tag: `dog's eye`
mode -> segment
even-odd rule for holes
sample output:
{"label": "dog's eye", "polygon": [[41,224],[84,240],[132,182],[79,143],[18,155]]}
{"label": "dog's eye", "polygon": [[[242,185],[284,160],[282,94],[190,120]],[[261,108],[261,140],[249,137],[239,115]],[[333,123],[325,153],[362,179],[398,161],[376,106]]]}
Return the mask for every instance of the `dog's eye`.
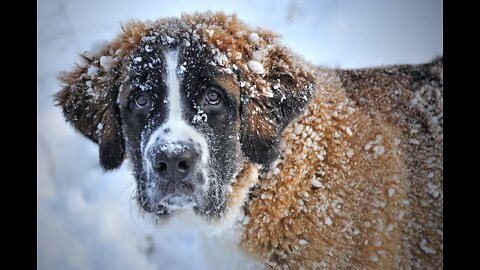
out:
{"label": "dog's eye", "polygon": [[206,97],[205,95],[205,100],[207,104],[215,106],[219,104],[221,99],[219,93],[218,93],[216,88],[212,87],[207,92]]}
{"label": "dog's eye", "polygon": [[149,104],[149,99],[147,95],[145,94],[137,94],[134,99],[137,107],[138,108],[142,109],[148,106]]}

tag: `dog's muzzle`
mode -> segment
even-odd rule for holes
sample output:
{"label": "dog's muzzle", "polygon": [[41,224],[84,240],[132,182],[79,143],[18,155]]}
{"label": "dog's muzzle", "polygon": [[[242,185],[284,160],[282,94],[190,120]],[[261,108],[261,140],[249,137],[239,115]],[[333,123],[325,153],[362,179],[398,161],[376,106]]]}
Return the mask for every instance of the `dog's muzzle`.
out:
{"label": "dog's muzzle", "polygon": [[152,169],[151,171],[152,177],[148,180],[151,187],[151,191],[149,195],[151,204],[157,204],[169,207],[177,208],[186,207],[194,204],[194,199],[195,185],[199,183],[194,183],[195,175],[199,168],[200,154],[193,144],[186,142],[162,142],[148,150],[148,154]]}

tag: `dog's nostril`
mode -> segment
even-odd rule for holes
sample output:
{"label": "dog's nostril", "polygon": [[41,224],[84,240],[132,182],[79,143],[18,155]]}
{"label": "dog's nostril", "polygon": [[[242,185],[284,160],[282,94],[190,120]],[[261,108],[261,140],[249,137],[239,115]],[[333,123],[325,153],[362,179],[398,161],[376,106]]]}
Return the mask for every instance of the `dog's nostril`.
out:
{"label": "dog's nostril", "polygon": [[178,170],[182,172],[183,172],[187,171],[190,166],[188,165],[187,161],[180,161],[178,164]]}
{"label": "dog's nostril", "polygon": [[158,169],[161,173],[162,172],[166,171],[168,167],[166,163],[164,162],[160,162],[158,165]]}

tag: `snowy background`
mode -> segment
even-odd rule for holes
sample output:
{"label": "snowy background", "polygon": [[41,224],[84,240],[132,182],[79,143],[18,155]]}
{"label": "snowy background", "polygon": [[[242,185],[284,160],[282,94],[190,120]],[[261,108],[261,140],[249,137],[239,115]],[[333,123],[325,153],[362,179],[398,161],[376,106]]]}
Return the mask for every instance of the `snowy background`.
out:
{"label": "snowy background", "polygon": [[150,1],[88,0],[76,1],[54,0],[38,0],[37,144],[37,203],[37,259],[38,269],[207,269],[203,260],[206,251],[200,247],[196,230],[167,227],[155,227],[138,213],[131,198],[135,185],[125,165],[114,173],[104,173],[99,165],[97,146],[75,132],[65,123],[59,108],[53,106],[52,95],[61,88],[55,76],[61,71],[71,69],[78,53],[89,49],[93,42],[102,39],[111,40],[120,31],[120,23],[132,19],[152,19],[168,16],[177,16],[184,12],[212,10],[238,14],[239,18],[251,25],[269,28],[281,34],[287,45],[313,63],[330,67],[352,68],[390,64],[426,62],[442,54],[443,2],[439,0],[364,0],[341,0],[299,1],[294,0],[234,1]]}

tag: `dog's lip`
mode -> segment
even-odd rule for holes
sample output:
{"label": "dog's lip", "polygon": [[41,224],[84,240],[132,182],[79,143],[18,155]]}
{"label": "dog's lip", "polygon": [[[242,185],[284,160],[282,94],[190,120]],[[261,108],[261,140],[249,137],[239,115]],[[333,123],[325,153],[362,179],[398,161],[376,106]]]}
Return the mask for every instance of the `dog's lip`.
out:
{"label": "dog's lip", "polygon": [[160,200],[160,205],[162,205],[171,208],[190,208],[196,206],[196,201],[192,194],[174,193],[176,194],[170,194],[166,196]]}

